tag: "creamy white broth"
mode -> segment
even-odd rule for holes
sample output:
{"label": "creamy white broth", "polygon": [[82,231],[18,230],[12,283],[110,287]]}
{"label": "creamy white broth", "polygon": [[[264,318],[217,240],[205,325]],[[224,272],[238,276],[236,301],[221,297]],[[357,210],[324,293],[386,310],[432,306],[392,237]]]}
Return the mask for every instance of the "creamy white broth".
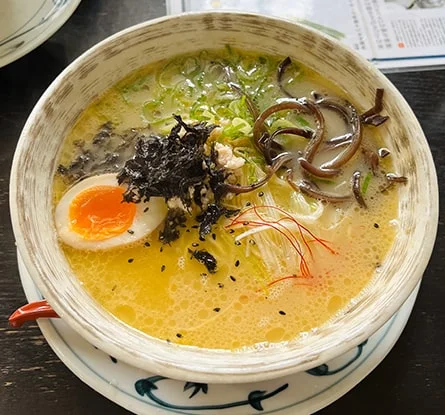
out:
{"label": "creamy white broth", "polygon": [[[384,259],[394,239],[395,230],[391,223],[397,216],[397,194],[392,188],[386,189],[384,172],[391,172],[391,156],[381,160],[377,176],[372,175],[364,193],[367,209],[360,207],[355,200],[332,204],[310,198],[288,185],[282,170],[262,187],[251,192],[223,199],[226,207],[241,210],[238,224],[232,223],[236,217],[220,219],[203,242],[199,238],[196,217],[200,209],[193,207],[178,240],[165,244],[158,240],[159,229],[137,243],[104,251],[85,251],[61,244],[68,261],[85,288],[103,307],[128,324],[157,338],[182,344],[213,348],[235,349],[256,344],[290,340],[326,322],[364,288]],[[54,205],[73,183],[85,176],[118,171],[131,156],[136,139],[143,134],[168,134],[174,123],[172,113],[180,115],[188,122],[206,121],[221,126],[210,138],[231,147],[237,156],[246,158],[245,165],[236,173],[239,184],[250,184],[263,174],[264,165],[251,141],[253,120],[237,92],[227,88],[222,65],[229,65],[242,88],[253,98],[261,111],[284,97],[276,82],[276,68],[283,58],[225,50],[181,57],[144,68],[120,82],[87,108],[65,140],[60,162],[63,167],[54,179]],[[297,97],[311,97],[311,91],[347,99],[347,94],[320,77],[316,72],[299,64],[293,64],[286,72],[284,80],[287,90]],[[372,172],[360,150],[343,168],[339,177],[313,180],[322,191],[342,194],[350,191],[352,172],[362,171],[362,180]],[[252,223],[266,216],[270,222],[283,219],[288,237],[300,239],[300,246],[308,272],[302,275],[302,259],[285,235],[281,234],[269,223],[268,228],[257,232]],[[315,128],[312,117],[288,112],[275,115],[266,121],[270,127],[278,119],[300,127]],[[327,127],[327,137],[334,137],[348,131],[344,120],[331,110],[323,110]],[[213,274],[191,256],[189,250],[209,251],[218,261],[217,271]],[[363,147],[374,151],[383,145],[376,127],[364,126]],[[281,143],[292,151],[303,150],[307,139],[283,135]],[[339,151],[320,151],[313,162],[319,166]],[[82,169],[70,168],[74,161],[87,153],[91,158]],[[306,243],[302,239],[297,223],[308,229],[315,237],[304,231]],[[102,133],[107,139],[107,146],[96,145]],[[297,182],[303,175],[298,169],[293,176]],[[285,219],[281,209],[289,213],[294,220]]]}

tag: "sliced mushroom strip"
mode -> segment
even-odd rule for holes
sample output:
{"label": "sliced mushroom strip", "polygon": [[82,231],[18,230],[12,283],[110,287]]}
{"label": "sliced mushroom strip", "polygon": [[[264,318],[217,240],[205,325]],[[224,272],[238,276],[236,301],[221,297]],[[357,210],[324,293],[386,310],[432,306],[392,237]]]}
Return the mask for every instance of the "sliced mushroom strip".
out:
{"label": "sliced mushroom strip", "polygon": [[301,157],[297,160],[302,168],[309,173],[314,176],[324,178],[330,178],[336,176],[340,173],[341,169],[325,169],[315,166],[307,161],[307,160]]}
{"label": "sliced mushroom strip", "polygon": [[316,104],[336,111],[345,119],[350,126],[351,130],[351,142],[347,148],[330,161],[325,163],[320,167],[323,169],[333,169],[341,167],[349,161],[355,154],[359,148],[362,140],[362,127],[360,118],[354,106],[347,102],[343,103],[338,99],[324,97],[317,101]]}
{"label": "sliced mushroom strip", "polygon": [[364,157],[365,160],[371,168],[371,170],[374,176],[378,175],[377,174],[377,170],[380,162],[378,154],[374,151],[366,148],[362,148],[362,153]]}
{"label": "sliced mushroom strip", "polygon": [[384,88],[377,88],[376,90],[375,101],[374,106],[360,116],[360,119],[362,123],[371,125],[378,126],[382,124],[390,118],[387,116],[383,116],[379,114],[383,109],[383,102]]}
{"label": "sliced mushroom strip", "polygon": [[390,155],[391,154],[389,150],[386,148],[379,148],[378,150],[378,154],[380,158],[384,158]]}
{"label": "sliced mushroom strip", "polygon": [[368,208],[363,198],[361,191],[361,184],[360,186],[361,180],[361,172],[356,170],[353,174],[352,179],[352,188],[353,194],[359,205],[364,208]]}
{"label": "sliced mushroom strip", "polygon": [[341,135],[328,140],[323,143],[323,149],[328,151],[337,149],[339,148],[348,146],[351,142],[352,135],[351,133],[348,133]]}
{"label": "sliced mushroom strip", "polygon": [[301,128],[293,127],[287,127],[279,129],[278,129],[272,133],[271,138],[273,141],[278,135],[289,134],[303,137],[307,139],[312,139],[314,136],[314,131],[310,129]]}
{"label": "sliced mushroom strip", "polygon": [[386,175],[386,179],[391,183],[405,183],[408,181],[407,177],[403,176],[398,176],[392,173],[387,173]]}
{"label": "sliced mushroom strip", "polygon": [[304,155],[306,160],[311,163],[323,140],[325,131],[325,122],[324,117],[318,106],[308,99],[305,98],[300,100],[302,102],[307,106],[314,116],[316,121],[316,132],[314,138],[310,141],[305,150],[305,154]]}
{"label": "sliced mushroom strip", "polygon": [[268,117],[277,112],[287,110],[292,110],[314,116],[316,124],[316,128],[314,136],[306,148],[305,157],[310,163],[323,138],[325,121],[322,114],[318,108],[310,101],[305,99],[300,100],[286,100],[272,106],[263,111],[254,123],[253,132],[254,143],[259,150],[263,153],[263,148],[260,141],[265,133],[265,122]]}
{"label": "sliced mushroom strip", "polygon": [[228,85],[240,95],[245,97],[247,106],[254,120],[256,120],[257,119],[259,115],[259,111],[257,106],[255,103],[247,93],[237,84],[233,82],[229,82]]}
{"label": "sliced mushroom strip", "polygon": [[330,193],[322,191],[313,183],[307,180],[301,180],[298,184],[293,181],[291,177],[293,172],[289,171],[287,175],[287,180],[288,182],[294,190],[299,191],[313,198],[324,201],[328,202],[337,203],[347,202],[352,200],[353,196],[352,194],[340,195]]}
{"label": "sliced mushroom strip", "polygon": [[284,150],[282,145],[275,141],[275,138],[281,135],[286,134],[300,136],[308,139],[312,138],[314,134],[313,130],[294,127],[288,127],[275,130],[270,136],[268,133],[263,133],[259,140],[259,145],[261,146],[262,152],[264,156],[267,163],[271,164],[273,159],[279,152]]}
{"label": "sliced mushroom strip", "polygon": [[266,175],[262,178],[256,182],[250,185],[235,185],[227,183],[221,184],[224,194],[228,193],[232,193],[236,194],[245,193],[255,190],[267,183],[270,178],[286,163],[295,159],[295,157],[293,154],[286,152],[287,153],[282,153],[274,158],[271,165],[266,166]]}
{"label": "sliced mushroom strip", "polygon": [[291,57],[287,57],[278,65],[277,72],[277,82],[281,90],[286,96],[290,98],[294,98],[286,89],[282,83],[282,79],[287,68],[292,62],[290,58]]}

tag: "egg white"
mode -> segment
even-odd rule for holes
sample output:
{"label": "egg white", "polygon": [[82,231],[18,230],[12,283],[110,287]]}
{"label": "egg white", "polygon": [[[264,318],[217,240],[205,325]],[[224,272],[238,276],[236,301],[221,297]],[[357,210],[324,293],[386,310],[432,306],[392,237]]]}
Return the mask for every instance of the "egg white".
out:
{"label": "egg white", "polygon": [[[54,216],[56,229],[61,240],[68,245],[75,248],[83,250],[104,250],[132,243],[141,239],[155,230],[162,222],[166,216],[167,212],[167,207],[163,198],[156,197],[152,197],[149,202],[136,204],[136,211],[134,219],[129,229],[132,233],[125,231],[120,234],[104,240],[97,241],[87,240],[71,229],[69,217],[69,208],[74,198],[81,192],[91,187],[100,186],[118,186],[116,174],[104,174],[87,178],[79,182],[69,189],[63,196],[56,207]],[[148,206],[148,211],[144,211]],[[123,191],[126,189],[121,186]]]}

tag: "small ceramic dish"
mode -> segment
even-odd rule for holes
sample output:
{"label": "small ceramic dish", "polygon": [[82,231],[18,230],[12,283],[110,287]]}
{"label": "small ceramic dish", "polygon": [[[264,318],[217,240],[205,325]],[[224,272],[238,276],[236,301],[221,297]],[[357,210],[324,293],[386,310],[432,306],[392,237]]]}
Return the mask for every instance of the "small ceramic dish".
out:
{"label": "small ceramic dish", "polygon": [[70,17],[74,13],[81,0],[3,0],[1,5],[0,24],[0,68],[20,58],[33,50],[45,41],[59,29]]}
{"label": "small ceramic dish", "polygon": [[[216,383],[251,382],[274,378],[313,368],[353,348],[368,338],[388,321],[401,306],[419,282],[431,254],[436,234],[438,215],[438,191],[434,164],[426,139],[410,107],[388,79],[364,59],[336,41],[308,28],[287,21],[244,13],[197,13],[159,19],[129,28],[96,45],[71,64],[51,85],[36,105],[22,132],[12,167],[10,197],[12,220],[19,252],[32,279],[57,314],[82,337],[105,352],[133,366],[176,379]],[[351,100],[363,109],[372,107],[376,88],[385,88],[385,112],[391,119],[380,131],[393,155],[395,171],[407,177],[407,184],[399,188],[399,227],[394,244],[380,270],[362,293],[349,304],[343,312],[309,335],[281,346],[251,351],[235,352],[174,345],[148,336],[126,325],[101,308],[85,291],[71,270],[58,244],[53,218],[52,199],[52,182],[63,140],[81,113],[93,99],[134,70],[144,65],[180,54],[205,49],[222,48],[228,44],[241,49],[292,57],[311,67],[349,93]]]}

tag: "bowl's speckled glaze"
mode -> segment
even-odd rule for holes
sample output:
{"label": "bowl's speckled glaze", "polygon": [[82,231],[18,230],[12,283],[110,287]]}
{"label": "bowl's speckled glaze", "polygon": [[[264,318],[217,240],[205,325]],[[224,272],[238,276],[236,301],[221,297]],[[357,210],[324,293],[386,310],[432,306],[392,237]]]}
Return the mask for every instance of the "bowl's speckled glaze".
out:
{"label": "bowl's speckled glaze", "polygon": [[[55,310],[70,326],[91,343],[117,358],[137,367],[178,379],[217,383],[250,382],[276,377],[311,368],[345,352],[365,340],[386,322],[404,302],[419,281],[430,257],[436,234],[438,215],[438,195],[436,174],[429,147],[417,120],[405,100],[384,75],[362,58],[339,43],[311,29],[286,21],[256,15],[239,13],[198,13],[158,19],[125,30],[96,45],[71,64],[51,85],[37,104],[24,127],[16,152],[12,169],[10,195],[12,221],[19,251],[33,280]],[[372,283],[348,306],[346,311],[312,334],[283,346],[238,353],[172,345],[145,335],[119,321],[99,307],[83,289],[71,270],[58,245],[52,217],[52,181],[63,139],[88,103],[135,69],[155,61],[191,51],[223,47],[226,43],[242,49],[289,56],[304,63],[349,92],[352,99],[362,110],[372,106],[376,87],[385,88],[385,112],[392,120],[381,127],[386,146],[392,151],[396,172],[408,177],[407,185],[400,187],[400,227],[393,247]]]}

